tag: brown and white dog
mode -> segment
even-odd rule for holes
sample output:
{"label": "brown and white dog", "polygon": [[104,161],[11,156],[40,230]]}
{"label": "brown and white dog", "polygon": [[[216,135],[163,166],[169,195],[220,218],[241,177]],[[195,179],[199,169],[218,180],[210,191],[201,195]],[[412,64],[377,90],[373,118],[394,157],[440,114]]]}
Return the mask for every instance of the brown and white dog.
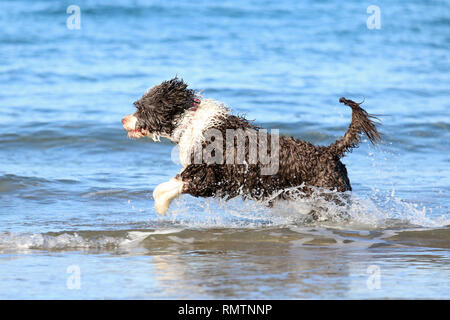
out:
{"label": "brown and white dog", "polygon": [[[311,195],[311,187],[341,192],[350,191],[351,187],[346,168],[340,159],[348,151],[357,146],[364,132],[373,144],[381,139],[373,120],[377,118],[363,110],[358,103],[341,97],[340,102],[352,107],[352,121],[345,135],[330,146],[316,146],[305,141],[273,134],[260,135],[264,130],[240,116],[232,115],[230,110],[224,105],[211,99],[205,99],[191,89],[180,79],[174,78],[151,88],[134,104],[137,109],[136,113],[123,117],[122,123],[130,138],[152,137],[155,142],[162,137],[167,138],[179,146],[182,171],[169,181],[159,185],[153,192],[156,210],[160,215],[168,211],[171,201],[182,194],[189,194],[196,197],[210,197],[215,196],[229,199],[238,196],[259,200],[276,198],[289,199],[287,189],[298,188],[306,196]],[[261,157],[251,157],[254,150],[260,153],[263,149],[272,156],[270,164]],[[274,164],[276,170],[263,170]],[[225,152],[226,157],[218,157],[220,152]],[[206,154],[211,157],[205,162]],[[227,137],[226,141],[217,137]]]}

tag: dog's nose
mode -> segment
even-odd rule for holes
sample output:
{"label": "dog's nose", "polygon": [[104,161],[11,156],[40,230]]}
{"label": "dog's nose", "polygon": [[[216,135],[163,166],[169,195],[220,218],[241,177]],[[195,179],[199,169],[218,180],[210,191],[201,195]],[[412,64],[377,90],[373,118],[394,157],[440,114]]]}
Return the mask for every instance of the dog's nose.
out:
{"label": "dog's nose", "polygon": [[129,131],[130,130],[134,130],[136,126],[137,119],[136,117],[132,115],[127,115],[129,116],[125,116],[122,120],[122,123],[124,128]]}

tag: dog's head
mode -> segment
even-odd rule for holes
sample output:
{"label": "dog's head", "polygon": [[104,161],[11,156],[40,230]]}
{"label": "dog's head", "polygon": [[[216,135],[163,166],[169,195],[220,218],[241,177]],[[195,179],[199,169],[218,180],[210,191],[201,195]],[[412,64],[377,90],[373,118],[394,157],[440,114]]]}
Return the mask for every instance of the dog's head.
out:
{"label": "dog's head", "polygon": [[146,136],[156,136],[171,137],[172,133],[176,126],[176,122],[180,115],[187,110],[195,107],[198,101],[195,97],[195,91],[191,89],[187,89],[187,85],[181,80],[176,77],[168,81],[165,81],[160,84],[155,86],[145,93],[138,101],[134,102],[137,111],[133,114],[126,116],[121,120],[124,127],[128,132],[128,137],[133,138],[140,138]]}

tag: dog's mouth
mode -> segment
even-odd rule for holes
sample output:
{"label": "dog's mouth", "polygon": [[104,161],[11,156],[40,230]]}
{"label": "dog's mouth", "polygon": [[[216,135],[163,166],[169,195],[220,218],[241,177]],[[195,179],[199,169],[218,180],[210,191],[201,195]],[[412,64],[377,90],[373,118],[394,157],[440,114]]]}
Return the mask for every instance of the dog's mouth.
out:
{"label": "dog's mouth", "polygon": [[145,129],[140,128],[140,129],[127,130],[128,132],[128,137],[130,138],[137,139],[148,135],[149,133],[149,131]]}
{"label": "dog's mouth", "polygon": [[141,128],[136,128],[137,118],[133,115],[128,115],[122,119],[122,123],[124,128],[128,133],[128,137],[131,138],[136,139],[149,135],[149,131],[147,129]]}

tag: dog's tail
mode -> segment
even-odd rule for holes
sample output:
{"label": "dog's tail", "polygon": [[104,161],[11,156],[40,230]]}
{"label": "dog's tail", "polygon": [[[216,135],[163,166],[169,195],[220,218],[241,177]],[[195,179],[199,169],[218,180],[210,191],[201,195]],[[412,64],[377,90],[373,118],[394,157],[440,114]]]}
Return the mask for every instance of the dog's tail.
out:
{"label": "dog's tail", "polygon": [[377,117],[368,113],[360,107],[361,103],[357,103],[351,100],[348,100],[342,97],[338,101],[352,108],[352,121],[347,131],[343,137],[332,144],[329,147],[330,152],[340,158],[347,152],[356,147],[359,143],[361,139],[361,134],[364,132],[373,145],[381,140],[381,136],[375,125],[376,123],[374,120],[380,121]]}

